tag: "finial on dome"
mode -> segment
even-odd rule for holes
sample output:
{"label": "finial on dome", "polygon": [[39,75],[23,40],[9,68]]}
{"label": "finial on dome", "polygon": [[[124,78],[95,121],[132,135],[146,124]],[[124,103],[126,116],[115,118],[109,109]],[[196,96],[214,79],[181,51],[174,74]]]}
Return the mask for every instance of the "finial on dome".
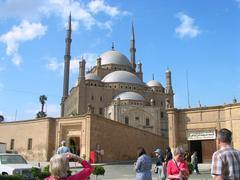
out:
{"label": "finial on dome", "polygon": [[112,42],[112,51],[116,50],[114,49],[115,47],[114,46],[114,42]]}
{"label": "finial on dome", "polygon": [[152,74],[152,80],[154,80],[154,74]]}

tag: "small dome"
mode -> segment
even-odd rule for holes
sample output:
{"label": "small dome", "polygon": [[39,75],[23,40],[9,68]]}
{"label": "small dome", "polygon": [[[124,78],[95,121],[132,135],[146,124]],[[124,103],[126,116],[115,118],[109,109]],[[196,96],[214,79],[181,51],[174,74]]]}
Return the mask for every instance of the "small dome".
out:
{"label": "small dome", "polygon": [[138,84],[143,85],[143,82],[134,74],[127,71],[115,71],[113,72],[112,72],[105,76],[102,80],[104,82],[109,82],[107,83],[114,82],[120,82],[127,83]]}
{"label": "small dome", "polygon": [[101,60],[101,64],[104,65],[109,64],[113,64],[126,65],[132,67],[127,57],[119,52],[114,50],[110,51],[108,51],[104,53],[101,56],[100,54]]}
{"label": "small dome", "polygon": [[143,96],[138,93],[134,92],[125,92],[121,93],[114,98],[114,100],[118,100],[116,99],[120,98],[120,100],[132,100],[143,101],[145,100]]}
{"label": "small dome", "polygon": [[162,87],[161,83],[155,80],[151,80],[146,84],[150,87],[158,87],[156,86],[161,87]]}
{"label": "small dome", "polygon": [[99,81],[102,79],[100,77],[92,73],[89,73],[85,75],[85,79],[88,80],[94,80]]}

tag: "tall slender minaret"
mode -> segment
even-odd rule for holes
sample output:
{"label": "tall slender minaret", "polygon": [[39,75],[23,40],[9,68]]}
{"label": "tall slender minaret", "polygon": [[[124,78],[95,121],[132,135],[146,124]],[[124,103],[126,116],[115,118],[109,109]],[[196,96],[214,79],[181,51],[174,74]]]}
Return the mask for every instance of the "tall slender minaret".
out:
{"label": "tall slender minaret", "polygon": [[61,117],[65,116],[64,115],[64,102],[68,96],[69,84],[69,72],[70,66],[71,52],[71,41],[72,43],[71,34],[71,13],[69,14],[68,27],[67,32],[67,36],[65,40],[66,45],[65,49],[64,62],[64,74],[63,91],[63,95],[61,103]]}
{"label": "tall slender minaret", "polygon": [[171,71],[168,69],[167,68],[166,75],[166,88],[167,100],[166,98],[167,103],[166,101],[167,108],[173,108],[174,106],[174,98],[173,100],[174,93],[172,88],[171,75]]}
{"label": "tall slender minaret", "polygon": [[136,69],[135,56],[136,49],[135,46],[135,42],[134,27],[132,22],[132,27],[131,40],[130,47],[131,45],[130,49],[131,57],[131,63],[134,70]]}

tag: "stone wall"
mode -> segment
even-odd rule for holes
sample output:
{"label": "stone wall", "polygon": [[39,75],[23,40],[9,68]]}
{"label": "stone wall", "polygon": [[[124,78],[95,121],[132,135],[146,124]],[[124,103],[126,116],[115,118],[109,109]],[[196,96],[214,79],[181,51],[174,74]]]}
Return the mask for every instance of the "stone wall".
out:
{"label": "stone wall", "polygon": [[160,147],[161,149],[165,149],[168,144],[168,140],[161,137],[152,133],[148,132],[132,127],[101,117],[102,116],[91,115],[91,135],[90,139],[91,143],[91,151],[96,151],[98,147],[100,151],[104,152],[104,155],[99,155],[98,157],[99,161],[106,162],[111,161],[134,160],[136,159],[137,147],[141,146],[145,148],[148,154],[151,154],[156,148]]}
{"label": "stone wall", "polygon": [[[12,122],[4,122],[0,123],[0,142],[3,142],[7,144],[7,150],[10,150],[11,139],[14,139],[14,146],[13,151],[15,151],[24,156],[27,160],[32,161],[32,160],[37,161],[45,161],[49,159],[51,149],[55,146],[55,143],[51,144],[50,142],[49,144],[49,137],[51,132],[54,133],[55,126],[54,124],[55,120],[46,118],[47,119],[41,119],[24,121]],[[31,138],[32,140],[32,149],[28,150],[28,139]],[[51,137],[52,140],[55,137]],[[52,131],[50,130],[53,129]]]}
{"label": "stone wall", "polygon": [[170,147],[175,147],[179,145],[182,145],[188,148],[187,135],[187,131],[192,130],[190,131],[205,129],[215,129],[217,130],[223,128],[227,128],[233,132],[233,146],[238,149],[240,149],[240,135],[239,131],[240,127],[240,102],[235,104],[229,104],[222,106],[203,107],[186,109],[169,109],[167,113],[168,113],[169,125],[169,143]]}

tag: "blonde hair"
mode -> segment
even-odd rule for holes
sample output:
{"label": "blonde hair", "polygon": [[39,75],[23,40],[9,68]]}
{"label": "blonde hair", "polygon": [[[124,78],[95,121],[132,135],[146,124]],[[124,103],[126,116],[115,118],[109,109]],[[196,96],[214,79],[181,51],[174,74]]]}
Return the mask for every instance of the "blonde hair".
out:
{"label": "blonde hair", "polygon": [[68,176],[67,172],[69,169],[69,162],[65,155],[63,155],[57,154],[53,156],[50,160],[50,168],[51,176],[55,178],[63,178]]}

